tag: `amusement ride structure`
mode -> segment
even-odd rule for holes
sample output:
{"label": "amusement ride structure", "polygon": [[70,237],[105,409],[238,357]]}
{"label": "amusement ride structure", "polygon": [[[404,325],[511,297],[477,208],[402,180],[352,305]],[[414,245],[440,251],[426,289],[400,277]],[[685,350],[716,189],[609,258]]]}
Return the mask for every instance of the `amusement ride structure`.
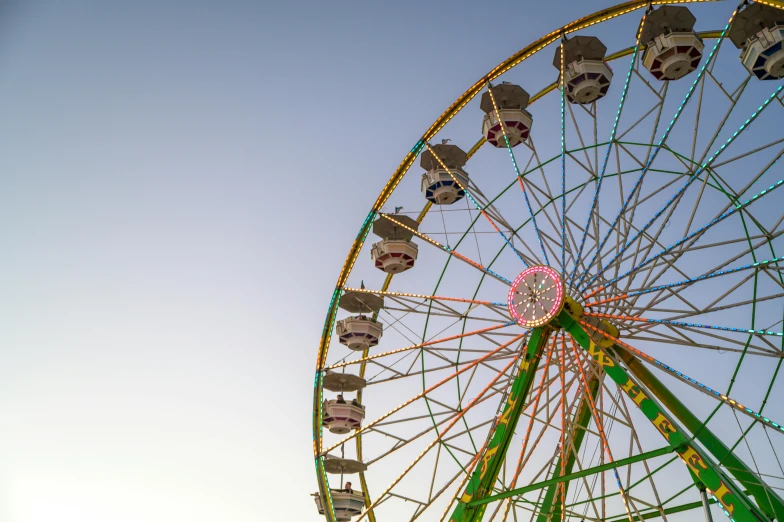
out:
{"label": "amusement ride structure", "polygon": [[413,145],[380,193],[354,239],[332,295],[316,359],[313,408],[313,441],[317,510],[329,521],[576,521],[709,520],[722,515],[739,522],[784,521],[784,257],[784,92],[784,1],[657,1],[628,1],[579,19],[534,41],[491,70],[457,99]]}

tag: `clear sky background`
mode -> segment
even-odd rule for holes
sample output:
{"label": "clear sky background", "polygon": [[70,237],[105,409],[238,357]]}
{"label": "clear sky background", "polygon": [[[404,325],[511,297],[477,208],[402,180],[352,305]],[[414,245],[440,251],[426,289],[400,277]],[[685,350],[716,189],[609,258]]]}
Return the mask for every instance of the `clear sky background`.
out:
{"label": "clear sky background", "polygon": [[104,522],[320,520],[308,494],[316,489],[311,446],[312,383],[319,335],[335,279],[354,235],[387,178],[430,123],[464,90],[497,63],[543,33],[615,2],[560,0],[485,5],[480,2],[334,0],[330,2],[211,1],[0,1],[0,252],[0,519],[4,522]]}

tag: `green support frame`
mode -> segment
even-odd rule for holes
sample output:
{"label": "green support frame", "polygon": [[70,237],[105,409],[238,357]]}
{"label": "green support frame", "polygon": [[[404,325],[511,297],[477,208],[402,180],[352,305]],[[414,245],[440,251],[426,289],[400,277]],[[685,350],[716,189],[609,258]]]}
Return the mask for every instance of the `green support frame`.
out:
{"label": "green support frame", "polygon": [[[668,515],[696,509],[704,507],[702,501],[693,502],[659,510],[653,510],[645,512],[641,512],[636,518],[635,521],[640,519],[645,520],[660,518],[663,518],[664,515]],[[607,522],[628,522],[628,518],[625,516],[607,520]],[[712,505],[717,503],[717,501],[709,498],[708,503]]]}
{"label": "green support frame", "polygon": [[495,495],[476,500],[469,503],[472,506],[485,504],[544,488],[553,486],[563,482],[569,482],[580,478],[589,476],[622,466],[672,453],[674,450],[670,445],[662,448],[623,459],[576,472],[562,477],[558,476],[532,485],[522,487]]}
{"label": "green support frame", "polygon": [[784,502],[778,494],[766,484],[714,434],[660,381],[652,374],[638,358],[623,348],[616,345],[614,351],[627,366],[630,372],[649,390],[654,394],[657,398],[682,424],[728,471],[749,493],[769,519],[784,520]]}
{"label": "green support frame", "polygon": [[596,362],[602,366],[609,377],[618,384],[641,411],[647,417],[689,468],[705,486],[709,489],[732,519],[738,522],[758,522],[770,520],[750,498],[725,476],[719,466],[706,455],[703,450],[690,442],[690,437],[670,418],[653,398],[647,396],[637,384],[622,367],[618,365],[606,351],[594,343],[580,325],[565,311],[558,316],[559,323]]}
{"label": "green support frame", "polygon": [[[571,474],[589,423],[591,418],[591,404],[587,397],[583,397],[572,423],[574,429],[572,433],[572,445],[574,449],[569,451],[564,468],[563,476],[567,476]],[[549,486],[539,510],[536,522],[545,522],[561,520],[561,514],[563,510],[564,500],[568,489],[569,481],[563,481],[563,487],[558,483]],[[595,401],[600,385],[599,377],[594,376],[588,383],[591,400]],[[562,461],[559,456],[551,476],[554,478],[560,475]],[[563,489],[559,499],[557,495],[562,487]]]}
{"label": "green support frame", "polygon": [[481,522],[487,504],[477,505],[468,504],[473,500],[486,497],[491,492],[502,466],[518,422],[525,405],[525,400],[531,388],[542,353],[551,332],[549,328],[535,328],[531,333],[519,371],[514,381],[501,415],[494,428],[490,441],[449,520],[453,522]]}
{"label": "green support frame", "polygon": [[[562,466],[559,458],[551,478],[542,482],[493,495],[493,490],[533,381],[545,345],[552,330],[546,327],[532,330],[521,365],[499,419],[494,428],[488,445],[450,517],[450,522],[480,522],[489,503],[539,489],[548,488],[540,507],[537,522],[546,522],[560,519],[564,505],[555,499],[561,483],[565,489],[570,481],[609,469],[675,451],[687,466],[696,483],[704,485],[735,522],[762,522],[774,519],[784,521],[784,501],[764,483],[660,382],[635,356],[620,346],[604,349],[594,343],[578,322],[565,310],[557,318],[557,325],[563,327],[617,385],[622,389],[667,441],[668,447],[577,472],[571,473],[575,462],[574,452],[570,452],[562,476],[556,476]],[[571,443],[579,450],[591,413],[587,395],[582,400],[573,420],[576,425]],[[664,509],[667,514],[702,507],[700,502]],[[642,389],[648,389],[684,426],[685,430],[675,423],[658,403]],[[595,399],[601,382],[595,376],[589,383],[590,396]],[[723,472],[721,465],[725,466],[746,490],[741,490]],[[691,442],[692,438],[685,429],[691,433],[719,463],[713,461],[704,450]],[[644,519],[661,517],[661,511],[644,513]],[[614,356],[623,361],[629,372],[616,363]]]}

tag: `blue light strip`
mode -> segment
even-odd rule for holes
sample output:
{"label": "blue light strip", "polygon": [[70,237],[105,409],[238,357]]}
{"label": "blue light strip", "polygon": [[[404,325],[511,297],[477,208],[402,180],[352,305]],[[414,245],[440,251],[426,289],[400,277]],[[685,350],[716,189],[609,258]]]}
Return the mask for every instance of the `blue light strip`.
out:
{"label": "blue light strip", "polygon": [[[546,264],[549,264],[547,257],[539,231],[535,221],[529,199],[526,192],[524,190],[525,200],[529,213],[531,214],[538,241],[544,255]],[[514,167],[517,174],[519,177],[519,173],[514,156],[511,150],[507,136],[504,133],[504,139],[513,161]],[[506,242],[523,262],[527,268],[531,265],[525,260],[517,249],[507,240]],[[505,125],[502,123],[502,130]],[[503,233],[502,236],[506,239]]]}
{"label": "blue light strip", "polygon": [[730,519],[730,522],[735,522],[737,521],[733,518],[731,513],[726,509],[723,506],[719,500],[715,495],[711,494],[711,497],[715,502],[722,510],[726,516]]}
{"label": "blue light strip", "polygon": [[[508,151],[517,177],[524,195],[524,199],[537,237],[538,242],[544,257],[545,265],[549,265],[549,261],[543,243],[539,229],[537,225],[535,215],[533,212],[528,195],[523,183],[523,179],[510,144],[507,134],[506,124],[502,119],[492,91],[492,85],[488,81],[487,86],[493,106],[496,117],[501,126],[506,146]],[[526,267],[530,266],[525,260]]]}
{"label": "blue light strip", "polygon": [[784,433],[784,426],[776,422],[745,406],[731,398],[692,378],[664,363],[656,359],[652,359],[655,364],[682,381],[687,383],[703,392],[716,398],[744,414],[768,426],[773,428],[780,433]]}
{"label": "blue light strip", "polygon": [[604,286],[610,285],[614,283],[670,252],[677,247],[690,240],[699,234],[704,232],[714,225],[722,221],[736,212],[744,209],[765,195],[771,192],[784,184],[784,179],[783,179],[740,204],[726,211],[716,218],[679,240],[675,243],[667,247],[657,254],[648,258],[624,273],[606,282]]}
{"label": "blue light strip", "polygon": [[[539,245],[542,251],[544,257],[545,265],[549,266],[549,261],[541,236],[536,220],[535,215],[533,212],[527,192],[523,185],[522,190],[524,197],[525,203],[532,221]],[[523,179],[518,167],[516,160],[506,135],[504,135],[505,142],[512,161],[515,172],[522,185]],[[527,262],[526,264],[527,268],[529,266]]]}
{"label": "blue light strip", "polygon": [[710,329],[743,333],[748,333],[758,335],[784,336],[784,333],[762,330],[758,330],[720,326],[707,325],[698,323],[690,323],[667,320],[645,319],[644,322],[655,323],[661,323],[675,326],[696,327]]}
{"label": "blue light strip", "polygon": [[684,280],[652,287],[637,291],[629,292],[615,298],[611,298],[585,304],[586,307],[596,306],[623,298],[632,297],[675,287],[688,285],[700,281],[754,268],[763,267],[773,263],[784,262],[784,257],[777,257],[770,260],[765,260],[711,273]]}
{"label": "blue light strip", "polygon": [[781,433],[784,433],[784,426],[775,422],[729,397],[675,369],[674,368],[614,337],[599,329],[592,326],[584,321],[580,321],[581,325],[613,341],[616,345],[621,347],[633,354],[664,369],[677,378],[688,384],[709,395],[720,400],[726,404],[764,424],[774,428]]}
{"label": "blue light strip", "polygon": [[371,227],[369,226],[371,222],[375,219],[376,213],[375,211],[371,211],[366,218],[363,223],[357,235],[357,239],[364,242],[369,232]]}
{"label": "blue light strip", "polygon": [[781,85],[770,95],[740,127],[737,131],[720,146],[708,160],[695,170],[694,174],[683,185],[655,214],[620,250],[609,262],[605,264],[604,268],[596,274],[586,283],[586,287],[588,287],[623,255],[636,240],[651,227],[654,222],[668,209],[670,205],[682,195],[699,175],[708,168],[717,157],[741,134],[776,97],[784,88],[784,85]]}
{"label": "blue light strip", "polygon": [[757,335],[766,335],[783,337],[784,333],[764,330],[759,330],[721,326],[708,325],[699,323],[692,323],[663,319],[652,319],[634,316],[623,316],[610,314],[586,312],[584,315],[589,316],[623,320],[649,323],[664,324],[674,326],[709,329],[715,330],[728,331],[740,333],[747,333]]}
{"label": "blue light strip", "polygon": [[[322,476],[324,485],[326,505],[321,505],[328,519],[336,520],[333,500],[331,495],[331,491],[327,474],[324,468],[324,456],[318,456],[315,460],[316,469]],[[323,382],[324,372],[317,371],[314,386],[319,392],[319,403],[318,412],[319,440],[323,439],[323,404],[324,400],[323,393]],[[315,451],[321,452],[321,444],[319,444]],[[314,448],[315,446],[315,435],[314,437]]]}
{"label": "blue light strip", "polygon": [[682,112],[685,106],[689,101],[703,75],[712,61],[734,18],[737,13],[736,9],[725,26],[703,65],[700,69],[695,79],[659,141],[635,183],[632,189],[599,245],[576,286],[580,287],[583,293],[585,287],[580,286],[588,272],[595,262],[608,240],[612,231],[616,226],[620,218],[625,212],[634,195],[639,188],[643,179]]}
{"label": "blue light strip", "polygon": [[[587,216],[586,223],[575,260],[575,264],[569,278],[568,286],[571,287],[578,268],[578,262],[581,258],[585,244],[592,216],[598,202],[598,198],[602,183],[606,170],[610,153],[615,139],[622,110],[626,99],[631,78],[639,49],[642,30],[647,14],[647,12],[643,17],[639,26],[635,45],[627,74],[620,101],[615,118],[600,172],[598,178],[591,205]],[[590,264],[586,268],[589,270],[595,259],[595,255]],[[584,279],[581,277],[580,282]]]}
{"label": "blue light strip", "polygon": [[565,183],[566,179],[565,166],[565,158],[566,154],[565,141],[565,83],[564,72],[565,66],[564,45],[562,41],[560,48],[560,89],[561,93],[560,102],[561,128],[561,188],[562,192],[561,203],[561,242],[562,246],[561,257],[561,265],[562,273],[565,273],[566,267],[565,255],[566,251],[565,219],[566,207],[565,201],[566,197]]}

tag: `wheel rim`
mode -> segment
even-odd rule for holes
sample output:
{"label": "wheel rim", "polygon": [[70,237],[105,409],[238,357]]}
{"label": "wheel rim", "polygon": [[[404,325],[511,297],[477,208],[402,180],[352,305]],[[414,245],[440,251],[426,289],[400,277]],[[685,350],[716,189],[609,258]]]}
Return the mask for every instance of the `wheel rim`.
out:
{"label": "wheel rim", "polygon": [[[736,278],[745,278],[740,284],[740,293],[753,287],[755,292],[761,292],[760,288],[783,283],[778,268],[777,246],[781,250],[781,241],[778,234],[781,224],[776,222],[781,212],[775,213],[771,224],[763,223],[752,207],[755,209],[777,197],[773,193],[780,185],[774,177],[770,166],[754,174],[758,178],[746,185],[739,185],[736,180],[728,180],[723,172],[729,170],[730,165],[750,165],[755,163],[744,159],[741,154],[755,148],[743,141],[754,125],[759,126],[767,117],[769,109],[781,110],[781,87],[765,86],[767,94],[761,99],[759,86],[740,83],[737,101],[731,101],[732,110],[729,111],[725,121],[721,122],[706,148],[698,138],[694,140],[697,145],[692,150],[679,150],[680,147],[671,147],[666,139],[647,168],[645,158],[650,158],[650,151],[657,147],[657,140],[666,126],[664,121],[654,126],[656,138],[647,142],[637,142],[630,139],[635,133],[633,125],[628,131],[629,136],[618,137],[632,122],[627,115],[632,111],[618,112],[621,114],[620,125],[617,116],[612,124],[614,130],[612,136],[615,142],[609,147],[608,142],[602,141],[601,134],[606,134],[606,129],[601,129],[596,140],[599,143],[589,143],[586,147],[568,147],[567,144],[577,145],[578,136],[570,134],[569,119],[581,117],[573,112],[579,109],[560,102],[562,129],[561,153],[545,161],[535,161],[530,169],[523,167],[513,158],[512,176],[515,178],[508,186],[500,190],[495,198],[485,197],[479,187],[484,187],[487,174],[480,174],[481,170],[472,170],[470,160],[466,168],[471,174],[466,200],[458,203],[466,206],[473,221],[456,243],[447,234],[443,235],[447,239],[443,242],[431,241],[441,248],[439,254],[448,256],[433,292],[424,292],[421,284],[418,289],[421,296],[438,296],[439,295],[460,297],[469,304],[486,310],[486,316],[470,316],[455,324],[459,326],[460,336],[454,358],[444,358],[442,353],[436,354],[438,350],[420,346],[455,333],[437,322],[447,308],[444,307],[445,300],[410,297],[410,295],[386,295],[394,300],[403,308],[394,312],[399,315],[392,315],[387,310],[381,312],[388,315],[385,322],[408,328],[412,325],[399,316],[404,313],[406,305],[425,304],[428,310],[422,324],[417,323],[410,333],[412,335],[417,332],[417,338],[409,344],[418,348],[398,352],[400,354],[416,354],[421,372],[410,374],[411,377],[420,376],[419,394],[437,384],[445,373],[437,369],[435,359],[441,356],[441,363],[449,362],[456,368],[464,368],[478,360],[479,355],[470,355],[473,347],[464,348],[464,341],[491,337],[496,347],[503,344],[503,329],[520,333],[519,325],[512,325],[507,312],[506,321],[500,320],[498,309],[503,309],[505,292],[486,293],[488,279],[500,289],[504,285],[493,274],[504,279],[503,274],[510,275],[510,261],[516,260],[518,264],[516,273],[525,267],[519,265],[521,259],[523,263],[534,263],[534,261],[560,269],[571,293],[569,295],[586,308],[583,318],[591,323],[582,327],[598,339],[606,339],[604,335],[590,330],[597,327],[607,333],[601,322],[606,321],[622,329],[620,338],[610,335],[620,343],[625,343],[629,351],[638,350],[637,357],[664,372],[656,373],[656,377],[664,381],[668,371],[680,383],[673,388],[690,383],[691,378],[684,377],[682,372],[695,375],[695,379],[717,384],[728,395],[732,395],[733,387],[753,398],[743,400],[754,407],[739,407],[731,402],[732,399],[720,394],[714,403],[725,405],[712,411],[701,414],[701,420],[716,419],[714,422],[736,421],[724,414],[729,412],[733,416],[739,415],[738,426],[741,426],[741,421],[756,420],[754,426],[762,426],[761,431],[767,437],[768,431],[776,432],[778,424],[760,413],[761,406],[771,408],[770,404],[766,404],[768,396],[775,392],[776,377],[781,358],[774,353],[775,346],[759,340],[772,339],[781,344],[781,296],[779,291],[763,295],[756,294],[745,304],[735,297],[720,296],[718,301],[707,312],[693,314],[664,313],[658,304],[685,297],[689,292],[696,293],[695,289],[709,288],[706,285],[717,281],[737,283]],[[593,435],[600,456],[593,460],[589,457],[586,462],[603,465],[610,459],[622,460],[659,449],[653,448],[649,439],[640,436],[635,427],[641,421],[629,407],[628,397],[619,394],[615,400],[615,406],[621,413],[612,411],[612,403],[618,389],[600,379],[594,384],[594,377],[601,377],[601,373],[576,346],[571,346],[571,337],[555,331],[544,350],[544,366],[539,369],[536,382],[547,382],[568,390],[560,395],[566,406],[559,409],[551,405],[553,400],[559,401],[555,394],[549,400],[541,398],[550,394],[548,386],[536,385],[527,397],[527,407],[535,411],[543,399],[547,408],[548,423],[560,424],[563,428],[556,431],[543,430],[538,433],[533,420],[527,425],[523,422],[517,428],[517,439],[512,444],[517,444],[516,450],[509,450],[510,467],[514,467],[515,461],[525,462],[527,471],[538,456],[550,456],[539,464],[550,466],[547,475],[559,476],[551,468],[559,466],[557,462],[558,457],[563,461],[569,460],[568,450],[543,449],[548,441],[562,447],[575,437],[575,429],[584,402],[589,415],[598,414],[600,423],[592,418],[589,422],[595,432],[583,436],[589,441]],[[448,418],[448,410],[444,408],[443,397],[432,391],[420,398],[432,431],[425,437],[420,430],[412,430],[403,446],[413,446],[437,433],[437,439],[440,439],[433,447],[453,460],[458,471],[454,479],[446,485],[453,487],[463,481],[464,470],[472,471],[482,455],[482,447],[490,431],[489,422],[498,416],[498,408],[485,408],[491,401],[483,395],[482,387],[477,388],[474,378],[484,379],[482,386],[492,383],[486,390],[491,396],[508,394],[508,389],[520,363],[514,357],[520,353],[523,338],[514,339],[514,334],[506,334],[505,340],[514,339],[514,343],[497,351],[487,360],[496,365],[490,365],[498,384],[492,385],[493,375],[477,376],[482,374],[477,370],[465,371],[454,378],[458,400],[452,406],[455,412],[467,409],[477,413],[482,406],[484,423],[469,428],[469,413],[461,415],[454,424],[444,423],[443,419]],[[594,501],[581,501],[580,492],[574,493],[579,485],[576,479],[569,487],[560,490],[541,488],[545,499],[550,490],[557,498],[549,504],[558,504],[557,496],[567,494],[566,508],[549,514],[564,519],[582,515],[584,518],[624,519],[629,515],[646,514],[652,509],[649,506],[662,506],[665,511],[675,505],[660,495],[661,483],[648,479],[650,483],[647,497],[630,493],[634,488],[633,474],[622,482],[615,499],[610,492],[611,485],[596,482],[594,486],[584,483],[582,487],[591,490]],[[364,224],[340,277],[325,327],[325,335],[320,350],[314,403],[314,450],[316,451],[316,467],[325,504],[329,505],[326,473],[320,468],[320,459],[333,445],[323,443],[321,430],[321,406],[324,395],[320,382],[324,369],[338,371],[346,367],[335,364],[337,359],[327,362],[327,353],[339,292],[348,285],[344,284],[356,261],[356,252],[360,252],[374,217],[399,182],[402,175],[392,177],[373,210]],[[654,185],[658,190],[641,189],[632,207],[621,212],[613,207],[605,216],[596,211],[581,212],[569,209],[571,205],[588,205],[592,198],[582,193],[596,187],[598,181],[595,175],[602,163],[602,157],[626,153],[630,160],[644,158],[637,168],[623,168],[624,160],[618,160],[618,169],[609,168],[601,175],[604,183],[616,178],[624,181],[623,201],[629,193],[629,186],[634,186],[635,178],[638,178],[643,171],[643,185],[655,179]],[[711,372],[722,377],[711,378],[711,373],[692,373],[688,361],[679,361],[674,352],[656,351],[653,347],[677,342],[677,339],[668,338],[670,331],[689,336],[689,348],[705,350],[711,349],[706,345],[711,342],[726,352],[742,354],[736,368],[728,370],[731,375],[725,375],[722,371]],[[501,206],[508,193],[518,182],[527,196],[526,191],[532,194],[528,205],[532,208],[528,220],[520,219],[507,229],[492,211]],[[476,266],[470,267],[460,257],[466,257],[464,253],[468,240],[476,240],[475,252],[479,254],[479,259],[473,258],[474,264],[484,268],[473,295],[469,295],[465,289],[458,294],[453,280],[462,272],[455,270],[448,272],[456,266],[476,272]],[[375,520],[383,511],[379,504],[387,503],[387,510],[395,497],[395,487],[389,488],[391,495],[374,499],[372,488],[388,489],[388,483],[396,479],[397,473],[391,473],[377,485],[367,483],[364,475],[361,477],[362,491],[369,492],[365,505],[374,508],[364,514],[369,519]],[[628,60],[625,66],[617,67],[613,81],[616,90],[607,96],[621,97],[621,107],[624,107],[627,91],[631,97],[638,91],[633,89],[643,86],[642,79],[636,79],[637,71],[629,67]],[[760,397],[747,390],[741,381],[747,371],[763,375],[763,371],[748,361],[744,367],[744,358],[766,358],[776,367],[772,377],[768,373]],[[488,512],[492,513],[493,519],[506,519],[510,510],[517,513],[515,516],[531,516],[524,506],[537,501],[541,507],[541,500],[532,501],[530,496],[518,495],[513,501],[497,501]],[[678,97],[683,98],[683,90],[675,94],[677,87],[672,89],[659,84],[659,94],[665,100],[660,103],[657,121],[670,119],[671,113],[688,115],[688,109],[676,109],[674,112],[667,102]],[[416,154],[431,147],[427,141],[435,135],[434,129],[440,130],[439,121],[442,126],[455,117],[447,111],[426,135],[427,139],[421,140],[400,167],[404,173],[413,162]],[[673,213],[671,219],[664,221],[669,207],[657,216],[659,206],[666,206],[669,200],[675,210],[688,207],[689,187],[703,185],[696,203],[685,219]],[[561,190],[547,188],[549,197],[536,198],[537,187],[528,177],[539,170],[542,176],[556,184],[559,176],[564,174],[565,182]],[[623,438],[616,434],[623,430],[619,426],[625,422],[631,425],[624,442],[637,446],[628,455],[605,455],[607,447],[616,448],[618,442],[609,442],[610,437]],[[612,221],[617,212],[624,222],[626,212],[634,212],[635,215],[648,213],[645,219],[632,220],[634,226],[627,226],[623,235],[615,231],[616,237],[611,234],[615,229],[600,220]],[[585,162],[594,171],[594,178],[569,185],[568,176],[582,167],[575,159],[579,154],[584,154]],[[579,22],[584,25],[604,17],[612,18],[614,13],[639,7],[643,2],[631,2],[612,8]],[[533,480],[524,472],[513,478],[514,472],[497,484],[499,490],[512,489],[519,483],[528,484]],[[699,96],[699,103],[683,104],[684,107],[704,106],[703,93],[698,92],[702,85],[715,76],[720,77],[715,71],[707,71],[696,85],[694,100]],[[715,269],[695,271],[696,258],[704,253],[716,254],[721,251],[721,255],[713,255]],[[435,502],[428,504],[427,511],[415,511],[414,514],[424,519],[441,519],[443,507],[437,508]],[[581,261],[593,268],[595,261],[591,260],[591,255],[595,253],[598,260],[606,262],[609,272],[606,277],[603,269],[579,271]],[[468,436],[464,446],[450,442],[446,438],[453,430],[458,431],[461,425]],[[356,440],[358,458],[363,459],[363,445],[369,444],[368,438],[375,430],[363,433],[351,439]],[[618,244],[621,250],[628,243],[633,246],[638,236],[640,245],[627,248],[631,257],[631,262],[621,253],[614,259],[611,246]],[[489,316],[497,317],[495,326],[499,329],[484,331],[476,327],[478,319],[487,320]],[[488,232],[487,238],[493,237],[497,252],[490,262],[481,258],[491,251],[483,245],[490,243],[480,233]],[[462,109],[469,99],[481,91],[474,86],[452,106]],[[599,226],[601,233],[595,239],[588,233],[583,237],[570,238],[568,235],[576,233],[578,235],[590,226]],[[774,138],[766,138],[761,144],[775,156],[781,154]],[[546,94],[553,92],[552,97],[564,99],[558,89],[551,91],[546,86],[534,99],[546,103]],[[564,244],[570,244],[570,249],[548,250],[554,238],[560,234]],[[638,277],[646,272],[646,267],[665,267],[663,271],[644,280]],[[754,436],[747,434],[739,438],[734,446],[750,445],[757,442]],[[606,208],[609,206],[603,199],[607,187],[597,190],[596,207]],[[689,221],[680,235],[672,233],[675,228],[671,225],[680,219]],[[739,127],[733,118],[750,107],[743,104],[754,98],[750,113],[747,109]],[[509,60],[492,71],[487,77],[497,78],[501,71],[508,70]],[[383,283],[375,285],[377,295],[388,289],[392,277],[387,277]],[[650,456],[652,469],[653,463],[664,462],[674,457],[665,455]],[[425,233],[414,238],[421,244],[427,243],[434,234]],[[588,219],[587,226],[570,221],[573,212],[576,216],[574,221],[585,220],[586,214],[594,216]],[[475,396],[480,398],[472,405],[467,389],[481,392]],[[537,134],[536,114],[531,132],[531,142],[535,143]],[[362,374],[365,374],[366,363],[376,364],[382,357],[359,364]],[[769,310],[778,306],[778,320],[771,320]],[[678,191],[685,179],[692,179],[680,197]],[[753,152],[744,158],[763,158],[764,151]],[[610,496],[597,502],[595,493],[600,490]],[[415,473],[419,460],[411,468],[404,469],[404,476]],[[393,345],[374,349],[369,354],[371,357],[377,351],[393,350]],[[451,490],[437,497],[436,500],[456,496]],[[579,456],[573,459],[578,467],[592,467],[582,462]],[[645,242],[649,228],[657,240]],[[485,228],[495,222],[495,227],[481,231],[477,223],[484,223]],[[750,310],[750,324],[745,326],[742,323],[749,322],[748,314],[739,314],[738,310]],[[439,463],[431,466],[434,484]],[[598,389],[594,400],[584,390]],[[778,448],[776,439],[769,445],[774,455]],[[713,41],[706,41],[705,53],[715,46]],[[520,452],[519,459],[511,454],[522,446],[526,451]],[[703,216],[703,211],[720,209],[720,212]],[[748,243],[748,251],[738,247],[744,239]],[[571,255],[573,260],[580,253],[578,262],[570,265],[568,258]],[[671,124],[673,136],[678,132],[678,123]],[[366,456],[365,460],[376,461],[379,454]],[[702,382],[691,382],[691,386],[704,389]],[[691,83],[695,73],[679,81]],[[584,504],[587,510],[583,513],[577,511],[577,506]],[[712,234],[722,231],[726,237],[714,238]],[[429,204],[418,217],[423,217],[431,209]],[[659,357],[678,368],[677,371],[658,359]],[[617,421],[615,428],[607,429],[606,424]],[[715,36],[717,32],[703,33],[704,38]],[[669,257],[677,257],[677,264],[667,262]],[[705,320],[712,317],[723,319],[714,323]],[[560,439],[553,441],[551,435],[560,432]],[[755,452],[748,449],[750,455],[749,461],[754,461]],[[628,76],[622,93],[618,87]],[[734,263],[728,262],[734,255],[741,254]],[[595,480],[606,481],[604,475],[596,475]],[[531,53],[524,48],[516,57]],[[482,358],[494,349],[484,348]],[[456,504],[450,500],[447,511],[451,510]],[[536,220],[552,222],[536,226]],[[591,249],[591,241],[603,248]],[[334,513],[327,509],[327,518],[334,517]],[[645,155],[632,151],[648,149]],[[760,312],[761,304],[766,303],[766,311]],[[652,361],[646,359],[646,355],[655,354]],[[566,463],[559,472],[566,475]],[[498,234],[505,236],[500,246]],[[648,74],[644,69],[639,68],[640,75]],[[620,180],[614,190],[618,191],[622,184]],[[478,147],[468,152],[473,157]],[[640,465],[648,466],[645,460],[639,460]],[[552,42],[553,37],[547,36],[544,41]],[[559,221],[558,217],[566,215],[568,219]],[[744,230],[740,233],[734,227],[741,226]],[[682,339],[678,342],[678,347],[686,344]],[[367,473],[368,477],[373,473],[373,465]],[[480,368],[484,361],[477,363],[474,368]],[[776,477],[784,475],[784,470],[775,474]],[[766,276],[774,282],[761,281]],[[496,156],[504,155],[503,151],[496,151]],[[509,155],[505,158],[509,172]],[[682,274],[681,278],[673,278],[673,274]],[[533,445],[537,453],[525,446]],[[658,299],[667,294],[667,298],[657,302]],[[717,62],[723,55],[716,53]],[[387,412],[386,408],[378,410],[378,413]],[[578,23],[566,27],[581,27]],[[492,160],[482,159],[492,166]],[[777,284],[771,273],[780,280]],[[735,52],[724,52],[724,57]],[[461,355],[466,354],[466,358],[461,361]],[[733,441],[727,441],[728,446],[733,445]],[[394,379],[375,383],[392,382]],[[601,239],[606,231],[607,239]],[[541,247],[541,255],[535,253]],[[727,341],[727,344],[720,344],[718,341]],[[396,450],[388,454],[404,452]],[[692,407],[701,407],[701,405],[691,404]],[[650,77],[645,78],[651,83],[653,80]],[[446,233],[447,222],[443,221]],[[733,313],[738,319],[733,322]],[[718,222],[712,224],[712,220],[719,219]],[[388,418],[395,419],[394,413]],[[601,108],[602,101],[596,103]],[[533,148],[532,157],[537,152]],[[562,192],[566,197],[558,197]],[[405,274],[395,279],[407,277]],[[688,121],[685,115],[682,122]],[[589,152],[595,153],[592,159]],[[415,500],[408,496],[407,501]],[[747,341],[741,339],[745,334]],[[513,241],[522,241],[516,245]],[[759,420],[753,416],[759,414]],[[767,422],[761,422],[760,419],[766,419]],[[593,225],[592,218],[598,225]],[[406,338],[402,333],[399,338]],[[645,335],[654,336],[646,339]],[[476,128],[480,123],[474,122]],[[745,377],[747,383],[751,378]],[[677,481],[683,482],[681,476]],[[751,122],[742,123],[746,119]],[[724,130],[733,126],[732,130]],[[514,152],[521,150],[519,146]],[[692,123],[696,117],[691,117]],[[619,230],[625,226],[619,225]],[[668,386],[673,386],[668,380]],[[507,232],[499,231],[502,228]],[[749,279],[748,274],[753,274]],[[579,289],[585,289],[582,293]]]}

